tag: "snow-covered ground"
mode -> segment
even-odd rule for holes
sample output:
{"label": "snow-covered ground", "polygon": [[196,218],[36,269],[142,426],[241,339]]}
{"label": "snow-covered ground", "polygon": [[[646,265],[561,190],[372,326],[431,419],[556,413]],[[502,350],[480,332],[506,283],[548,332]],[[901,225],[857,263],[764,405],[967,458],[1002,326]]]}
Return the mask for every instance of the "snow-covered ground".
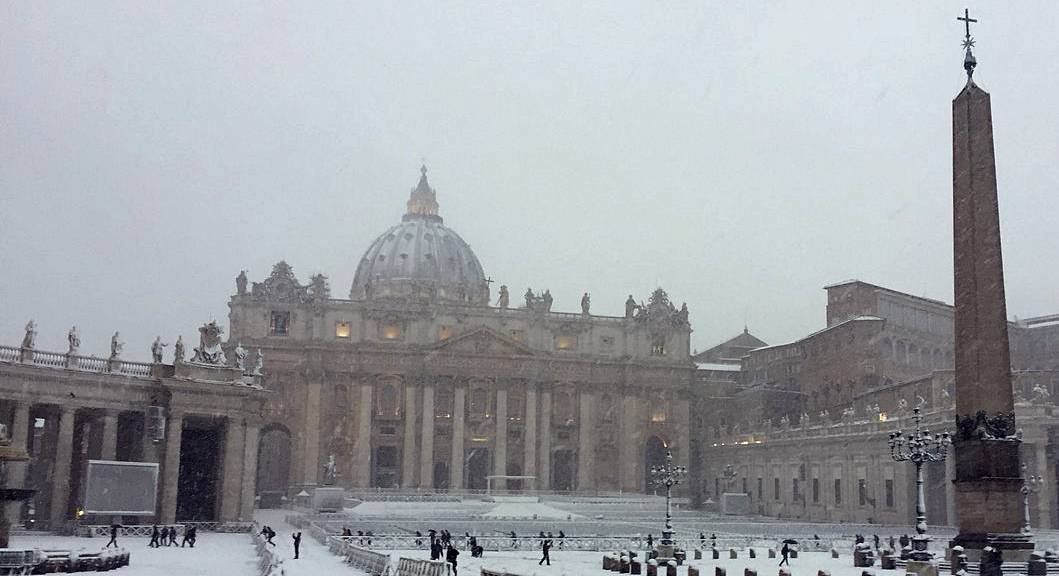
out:
{"label": "snow-covered ground", "polygon": [[294,560],[292,533],[300,531],[283,520],[291,512],[286,510],[257,510],[254,517],[260,524],[272,527],[278,533],[274,540],[276,545],[275,551],[283,560],[283,568],[285,576],[321,576],[346,574],[351,575],[362,574],[342,562],[342,559],[330,552],[327,547],[320,544],[304,531],[300,546],[299,558]]}
{"label": "snow-covered ground", "polygon": [[[257,557],[248,534],[200,532],[195,548],[164,547],[158,548],[148,548],[148,538],[119,538],[118,542],[130,552],[130,565],[110,572],[118,576],[256,576]],[[10,548],[40,548],[97,551],[107,543],[107,538],[66,537],[32,533],[11,535]]]}

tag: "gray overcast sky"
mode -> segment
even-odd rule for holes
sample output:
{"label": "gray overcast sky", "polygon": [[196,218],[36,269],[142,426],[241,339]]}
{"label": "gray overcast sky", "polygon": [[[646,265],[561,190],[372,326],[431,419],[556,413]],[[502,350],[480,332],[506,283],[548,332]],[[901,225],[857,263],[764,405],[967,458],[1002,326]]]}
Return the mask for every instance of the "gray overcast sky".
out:
{"label": "gray overcast sky", "polygon": [[[951,302],[951,100],[963,85],[961,2],[724,2],[482,3],[20,2],[0,4],[0,340],[16,346],[29,317],[39,324],[38,348],[63,350],[69,325],[78,324],[86,353],[106,354],[111,332],[121,330],[128,358],[146,359],[153,336],[194,338],[197,326],[213,317],[227,322],[227,300],[240,268],[259,281],[277,260],[286,259],[304,283],[317,270],[329,275],[335,296],[346,297],[360,253],[399,216],[425,156],[444,219],[474,247],[488,275],[519,293],[550,287],[558,310],[577,310],[581,292],[592,292],[594,312],[620,315],[627,293],[643,299],[658,284],[691,308],[695,347],[702,349],[741,331],[744,325],[772,344],[797,338],[824,325],[824,285],[852,277]],[[1058,2],[975,5],[979,84],[992,93],[1009,313],[1024,317],[1059,312],[1056,217],[1059,212]]]}

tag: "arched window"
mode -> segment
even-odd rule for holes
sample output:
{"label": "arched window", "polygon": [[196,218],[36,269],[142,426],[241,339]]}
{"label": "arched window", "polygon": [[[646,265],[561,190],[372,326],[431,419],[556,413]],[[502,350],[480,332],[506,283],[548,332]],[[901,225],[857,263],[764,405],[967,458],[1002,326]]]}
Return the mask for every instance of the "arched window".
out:
{"label": "arched window", "polygon": [[453,395],[451,391],[447,390],[439,390],[435,399],[434,412],[435,418],[451,418],[453,413]]}
{"label": "arched window", "polygon": [[470,416],[480,418],[487,416],[488,391],[484,388],[476,388],[472,390],[470,397],[470,406],[469,408]]}
{"label": "arched window", "polygon": [[381,390],[378,408],[378,415],[382,416],[393,417],[398,416],[398,392],[396,386],[392,384],[386,384]]}

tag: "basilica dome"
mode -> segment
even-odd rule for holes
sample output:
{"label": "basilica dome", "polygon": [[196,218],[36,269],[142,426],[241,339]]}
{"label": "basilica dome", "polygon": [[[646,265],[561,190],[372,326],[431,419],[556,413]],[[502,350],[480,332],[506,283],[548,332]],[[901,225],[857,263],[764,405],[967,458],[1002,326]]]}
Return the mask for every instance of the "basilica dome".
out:
{"label": "basilica dome", "polygon": [[489,302],[488,284],[481,264],[469,245],[455,232],[444,225],[439,215],[435,192],[428,184],[425,167],[423,167],[418,185],[411,191],[407,212],[400,223],[383,232],[369,247],[358,264],[350,294],[351,299],[404,298],[428,300],[445,300],[484,305]]}

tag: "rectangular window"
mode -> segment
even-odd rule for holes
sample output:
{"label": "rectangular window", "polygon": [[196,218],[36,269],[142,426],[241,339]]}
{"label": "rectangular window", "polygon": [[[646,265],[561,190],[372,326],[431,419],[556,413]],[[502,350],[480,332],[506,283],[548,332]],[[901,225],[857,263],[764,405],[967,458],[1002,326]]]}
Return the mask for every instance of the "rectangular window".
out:
{"label": "rectangular window", "polygon": [[577,337],[570,335],[558,335],[555,339],[555,348],[558,350],[571,350],[577,348]]}
{"label": "rectangular window", "polygon": [[763,478],[759,477],[757,479],[757,497],[759,501],[763,499]]}
{"label": "rectangular window", "polygon": [[443,341],[449,339],[452,335],[452,327],[445,325],[443,325],[438,327],[438,340]]}
{"label": "rectangular window", "polygon": [[867,504],[866,483],[866,479],[858,479],[858,500],[860,506],[864,506]]}
{"label": "rectangular window", "polygon": [[401,326],[397,324],[387,324],[382,326],[381,327],[381,335],[384,340],[399,340],[402,336]]}
{"label": "rectangular window", "polygon": [[335,334],[336,338],[345,339],[350,338],[351,334],[351,326],[349,322],[340,321],[335,323]]}
{"label": "rectangular window", "polygon": [[812,486],[813,502],[815,503],[819,503],[820,497],[820,484],[818,478],[813,478],[812,482]]}
{"label": "rectangular window", "polygon": [[651,352],[651,356],[665,356],[667,353],[664,336],[660,336],[655,338],[652,343]]}
{"label": "rectangular window", "polygon": [[835,504],[842,504],[842,498],[841,479],[834,479],[834,498]]}
{"label": "rectangular window", "polygon": [[290,311],[272,311],[270,316],[269,335],[283,336],[287,335],[289,330],[290,316]]}
{"label": "rectangular window", "polygon": [[780,478],[774,478],[774,500],[780,500]]}
{"label": "rectangular window", "polygon": [[885,482],[885,505],[890,508],[894,508],[894,481],[891,479],[887,479]]}

